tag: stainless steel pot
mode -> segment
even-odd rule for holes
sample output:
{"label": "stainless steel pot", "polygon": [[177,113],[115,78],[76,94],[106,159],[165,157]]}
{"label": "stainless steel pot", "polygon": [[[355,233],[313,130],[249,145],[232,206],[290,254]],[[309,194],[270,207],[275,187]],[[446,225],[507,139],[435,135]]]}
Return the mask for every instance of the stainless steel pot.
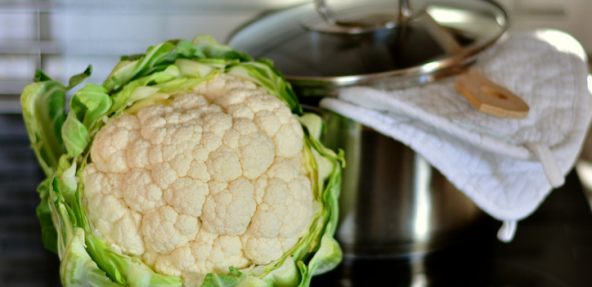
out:
{"label": "stainless steel pot", "polygon": [[472,201],[454,187],[438,170],[433,167],[421,156],[403,144],[366,127],[354,121],[330,112],[324,112],[327,128],[323,144],[334,149],[344,149],[346,157],[347,167],[343,172],[342,192],[340,199],[340,224],[336,237],[340,242],[346,255],[365,256],[387,256],[423,253],[444,246],[458,238],[480,219],[483,213]]}
{"label": "stainless steel pot", "polygon": [[393,1],[344,1],[332,7],[331,15],[350,23],[364,17],[395,17],[397,25],[364,33],[327,33],[327,29],[314,30],[327,25],[326,16],[319,16],[313,2],[266,15],[246,25],[235,32],[228,43],[233,48],[247,52],[256,58],[270,58],[291,83],[304,107],[324,114],[328,129],[323,138],[324,143],[331,148],[345,150],[347,167],[344,172],[340,204],[340,225],[336,234],[347,256],[395,256],[423,253],[448,244],[476,224],[483,215],[474,203],[460,192],[423,158],[408,147],[345,117],[318,109],[318,102],[325,97],[335,97],[340,88],[355,85],[366,85],[382,88],[394,89],[429,83],[459,73],[475,62],[477,55],[499,41],[507,31],[508,15],[499,5],[488,0],[426,0],[424,10],[456,40],[461,48],[458,53],[448,54],[423,24],[425,19],[409,18],[402,22],[396,19],[400,12]]}

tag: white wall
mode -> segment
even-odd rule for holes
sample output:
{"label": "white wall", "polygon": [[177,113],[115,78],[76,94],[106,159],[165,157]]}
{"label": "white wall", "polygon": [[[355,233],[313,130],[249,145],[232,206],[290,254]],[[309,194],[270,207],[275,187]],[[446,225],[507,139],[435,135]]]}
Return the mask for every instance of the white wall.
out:
{"label": "white wall", "polygon": [[93,75],[89,81],[101,82],[118,61],[120,55],[141,53],[149,46],[170,39],[177,38],[192,39],[196,34],[207,33],[215,37],[219,42],[224,42],[233,30],[266,10],[275,9],[298,2],[293,0],[229,0],[207,1],[202,0],[182,1],[178,0],[166,1],[87,1],[74,0],[70,1],[22,1],[12,2],[0,1],[0,95],[19,94],[26,83],[30,82],[36,68],[41,68],[51,77],[64,81],[70,76],[84,70],[92,62],[94,70]]}
{"label": "white wall", "polygon": [[[15,98],[32,79],[35,68],[41,68],[54,78],[64,81],[70,76],[84,70],[89,63],[93,63],[94,73],[90,81],[101,82],[122,55],[142,52],[150,45],[172,38],[182,38],[191,39],[195,34],[208,33],[223,43],[234,29],[264,12],[303,2],[303,0],[154,0],[116,0],[16,1],[0,0],[0,113],[3,100]],[[547,27],[559,29],[573,34],[592,54],[592,0],[499,0],[512,14],[512,30],[522,30]],[[342,0],[327,0],[328,3]]]}
{"label": "white wall", "polygon": [[558,29],[566,32],[577,38],[591,55],[592,53],[592,0],[497,0],[501,3],[510,11],[512,19],[512,30],[527,30],[540,28],[544,27]]}

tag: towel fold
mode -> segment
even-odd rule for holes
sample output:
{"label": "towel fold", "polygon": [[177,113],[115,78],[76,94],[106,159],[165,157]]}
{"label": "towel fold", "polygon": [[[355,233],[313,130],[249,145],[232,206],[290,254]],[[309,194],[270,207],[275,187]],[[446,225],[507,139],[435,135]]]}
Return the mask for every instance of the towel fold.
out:
{"label": "towel fold", "polygon": [[525,218],[535,210],[554,187],[562,185],[566,174],[573,166],[580,151],[590,123],[592,112],[586,53],[576,40],[563,32],[552,30],[539,30],[515,34],[478,60],[476,68],[485,76],[516,94],[529,105],[530,110],[527,118],[520,120],[500,118],[480,112],[454,90],[454,77],[423,86],[391,91],[378,90],[367,87],[351,87],[340,92],[338,99],[325,99],[320,103],[322,107],[364,124],[409,146],[425,158],[482,209],[494,217],[505,222],[498,235],[501,240],[508,241],[512,239],[516,228],[516,221]]}

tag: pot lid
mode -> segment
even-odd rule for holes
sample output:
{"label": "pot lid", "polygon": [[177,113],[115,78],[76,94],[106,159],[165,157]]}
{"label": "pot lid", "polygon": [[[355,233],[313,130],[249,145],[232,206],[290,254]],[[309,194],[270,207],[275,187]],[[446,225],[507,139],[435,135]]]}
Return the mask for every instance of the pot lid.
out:
{"label": "pot lid", "polygon": [[[334,93],[340,87],[351,85],[387,85],[390,89],[429,82],[461,71],[463,67],[472,63],[478,53],[495,43],[507,31],[508,17],[502,6],[488,0],[427,0],[412,11],[413,15],[404,20],[399,20],[400,9],[394,0],[361,1],[343,0],[336,3],[330,2],[331,15],[341,22],[350,23],[364,22],[377,27],[385,23],[383,28],[351,33],[332,31],[332,26],[317,10],[319,1],[304,4],[265,15],[241,27],[232,35],[228,44],[236,50],[245,51],[255,58],[267,58],[272,60],[276,66],[292,84],[299,95],[326,95]],[[446,44],[447,39],[453,42],[453,48]]]}

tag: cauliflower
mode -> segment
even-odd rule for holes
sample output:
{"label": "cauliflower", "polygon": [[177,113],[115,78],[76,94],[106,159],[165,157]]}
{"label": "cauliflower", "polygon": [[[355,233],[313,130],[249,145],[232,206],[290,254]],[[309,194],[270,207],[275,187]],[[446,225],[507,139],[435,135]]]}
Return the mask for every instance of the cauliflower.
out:
{"label": "cauliflower", "polygon": [[344,155],[325,148],[319,141],[323,124],[319,116],[303,112],[291,87],[267,60],[254,61],[247,55],[218,44],[211,37],[202,35],[191,41],[173,40],[149,48],[146,54],[124,57],[102,85],[88,84],[73,95],[66,113],[65,93],[90,75],[92,68],[72,77],[67,87],[38,71],[34,83],[26,87],[21,98],[23,114],[33,149],[47,177],[38,188],[41,200],[38,210],[45,246],[60,256],[60,276],[64,286],[233,286],[308,286],[312,276],[330,270],[340,262],[342,253],[333,237],[337,222],[337,203]]}
{"label": "cauliflower", "polygon": [[85,203],[91,223],[106,240],[124,253],[142,258],[159,273],[172,276],[182,276],[187,286],[199,286],[208,272],[228,273],[229,267],[244,268],[252,264],[264,265],[278,259],[304,235],[312,219],[313,194],[303,159],[303,129],[288,107],[278,99],[259,89],[253,82],[222,74],[188,91],[176,94],[168,105],[148,105],[134,114],[126,114],[111,119],[98,131],[90,152],[92,163],[88,164],[82,174]]}

